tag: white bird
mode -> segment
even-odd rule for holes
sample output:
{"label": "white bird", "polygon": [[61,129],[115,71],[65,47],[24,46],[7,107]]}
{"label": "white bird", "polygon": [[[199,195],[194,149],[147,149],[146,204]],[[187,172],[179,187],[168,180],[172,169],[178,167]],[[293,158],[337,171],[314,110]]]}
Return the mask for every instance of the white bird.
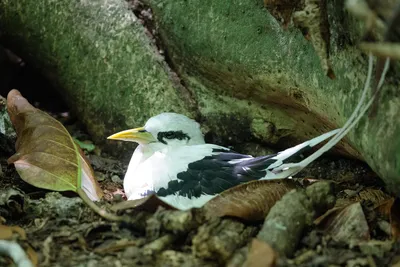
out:
{"label": "white bird", "polygon": [[[206,144],[198,123],[181,114],[171,113],[163,113],[149,119],[144,127],[127,130],[111,135],[108,139],[138,142],[138,145],[132,156],[124,180],[124,190],[129,200],[139,199],[153,193],[172,206],[182,210],[203,206],[208,201],[223,191],[239,184],[253,180],[274,179],[281,179],[293,176],[326,151],[332,147],[355,125],[371,104],[372,100],[363,106],[365,97],[372,71],[372,60],[370,56],[370,62],[367,81],[359,104],[344,127],[329,132],[276,154],[258,157],[237,153],[227,148],[212,144]],[[303,152],[331,137],[333,137],[330,141],[310,156],[299,162],[295,161]]]}

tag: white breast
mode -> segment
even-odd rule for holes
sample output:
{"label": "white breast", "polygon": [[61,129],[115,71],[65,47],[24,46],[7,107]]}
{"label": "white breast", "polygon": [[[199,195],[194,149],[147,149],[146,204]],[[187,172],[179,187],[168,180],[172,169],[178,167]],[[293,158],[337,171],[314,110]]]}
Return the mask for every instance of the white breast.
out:
{"label": "white breast", "polygon": [[[127,170],[124,180],[124,190],[129,200],[142,198],[145,191],[157,191],[161,188],[167,188],[170,181],[177,179],[177,174],[187,170],[188,164],[192,163],[212,154],[212,149],[220,149],[223,147],[209,144],[196,145],[177,147],[168,147],[156,152],[146,152],[144,148],[140,146],[136,149]],[[166,200],[171,202],[171,206],[180,206],[180,203],[191,201],[196,206],[202,205],[213,196],[202,196],[196,200],[178,196],[172,196]],[[183,203],[182,206],[189,206]]]}

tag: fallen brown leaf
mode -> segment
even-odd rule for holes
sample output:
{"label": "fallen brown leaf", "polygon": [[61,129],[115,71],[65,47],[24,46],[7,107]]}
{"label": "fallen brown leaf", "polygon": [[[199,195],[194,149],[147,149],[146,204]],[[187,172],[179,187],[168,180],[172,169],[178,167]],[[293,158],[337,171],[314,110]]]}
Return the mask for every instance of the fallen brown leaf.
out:
{"label": "fallen brown leaf", "polygon": [[272,267],[276,266],[277,256],[278,258],[277,254],[273,248],[268,244],[256,238],[255,237],[252,241],[250,249],[248,253],[247,259],[244,265],[246,267]]}
{"label": "fallen brown leaf", "polygon": [[397,239],[400,237],[400,201],[397,200],[381,190],[372,188],[365,188],[359,192],[355,195],[345,199],[339,199],[334,207],[330,209],[314,221],[314,224],[319,225],[325,226],[331,223],[332,220],[341,215],[338,215],[351,205],[357,203],[364,201],[368,201],[368,203],[371,203],[372,210],[378,213],[381,219],[382,217],[389,222],[391,226],[392,238]]}
{"label": "fallen brown leaf", "polygon": [[58,191],[79,191],[81,188],[91,200],[99,200],[103,194],[94,177],[93,171],[87,162],[82,152],[62,124],[46,113],[35,108],[16,90],[11,90],[8,95],[7,100],[8,113],[17,133],[16,154],[9,158],[8,162],[14,164],[19,174],[23,180],[37,187]]}
{"label": "fallen brown leaf", "polygon": [[314,224],[317,225],[323,224],[325,222],[331,218],[335,216],[345,208],[344,206],[335,206],[327,211],[322,215],[318,217],[318,218],[314,220]]}
{"label": "fallen brown leaf", "polygon": [[285,194],[296,187],[293,181],[284,179],[286,180],[269,180],[254,181],[239,185],[229,189],[207,202],[203,208],[207,215],[220,217],[227,216],[237,217],[243,219],[251,221],[263,220],[268,213],[271,207]]}
{"label": "fallen brown leaf", "polygon": [[[386,204],[385,203],[391,199],[391,196],[385,193],[381,190],[372,188],[365,188],[354,195],[348,198],[337,199],[335,206],[327,211],[322,215],[317,218],[314,222],[317,225],[324,224],[350,205],[359,202],[364,201],[368,201],[372,203],[374,209],[384,209]],[[389,210],[383,213],[389,214]]]}
{"label": "fallen brown leaf", "polygon": [[111,207],[111,210],[115,212],[123,210],[132,209],[138,211],[145,211],[154,213],[160,206],[166,208],[164,209],[176,210],[178,210],[163,201],[154,194],[150,195],[140,199],[124,201],[116,204]]}
{"label": "fallen brown leaf", "polygon": [[369,227],[362,208],[360,203],[358,202],[349,205],[345,208],[339,212],[334,215],[332,219],[327,221],[324,227],[325,233],[331,236],[334,240],[343,242],[347,243],[351,242],[355,242],[366,241],[370,239]]}

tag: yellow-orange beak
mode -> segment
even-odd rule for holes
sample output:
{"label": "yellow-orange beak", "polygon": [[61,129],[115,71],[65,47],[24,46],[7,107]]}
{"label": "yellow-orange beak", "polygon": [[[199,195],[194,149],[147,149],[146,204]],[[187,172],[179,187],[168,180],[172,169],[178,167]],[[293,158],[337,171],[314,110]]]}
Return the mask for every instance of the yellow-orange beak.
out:
{"label": "yellow-orange beak", "polygon": [[107,139],[118,140],[136,142],[142,144],[147,144],[156,141],[152,134],[148,132],[143,128],[145,127],[141,127],[139,128],[131,129],[119,132],[112,135],[107,138]]}

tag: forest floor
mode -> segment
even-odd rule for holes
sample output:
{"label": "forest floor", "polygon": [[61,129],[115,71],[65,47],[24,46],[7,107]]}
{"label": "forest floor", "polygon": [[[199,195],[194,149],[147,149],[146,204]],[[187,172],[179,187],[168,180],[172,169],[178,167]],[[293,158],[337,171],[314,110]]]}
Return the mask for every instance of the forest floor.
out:
{"label": "forest floor", "polygon": [[[0,214],[5,220],[7,225],[17,225],[26,231],[26,241],[20,241],[25,247],[29,244],[38,258],[39,266],[218,266],[228,264],[228,266],[242,266],[246,259],[250,245],[263,225],[263,221],[249,222],[232,218],[221,218],[200,222],[196,217],[196,211],[180,212],[160,208],[154,213],[133,210],[129,215],[135,217],[136,225],[127,225],[106,221],[95,214],[74,194],[62,194],[35,188],[20,179],[13,166],[6,165],[7,157],[0,156]],[[331,176],[336,173],[337,177],[329,177],[336,183],[338,200],[350,200],[361,205],[355,206],[349,205],[332,213],[334,223],[320,224],[315,222],[300,233],[299,243],[290,259],[279,257],[272,253],[252,256],[265,263],[260,265],[250,263],[246,266],[275,266],[266,264],[269,256],[277,260],[277,266],[388,266],[400,252],[400,243],[391,242],[390,218],[380,211],[386,201],[391,199],[381,189],[381,184],[363,164],[343,159],[324,159],[316,166],[307,170],[306,177],[319,178],[324,174]],[[116,160],[105,155],[90,154],[89,158],[95,170],[100,185],[105,193],[105,202],[112,203],[123,201],[122,180],[126,166]],[[171,216],[184,217],[184,228],[179,218],[177,225],[165,225],[163,218]],[[9,260],[5,257],[0,257],[0,266],[8,266]]]}

